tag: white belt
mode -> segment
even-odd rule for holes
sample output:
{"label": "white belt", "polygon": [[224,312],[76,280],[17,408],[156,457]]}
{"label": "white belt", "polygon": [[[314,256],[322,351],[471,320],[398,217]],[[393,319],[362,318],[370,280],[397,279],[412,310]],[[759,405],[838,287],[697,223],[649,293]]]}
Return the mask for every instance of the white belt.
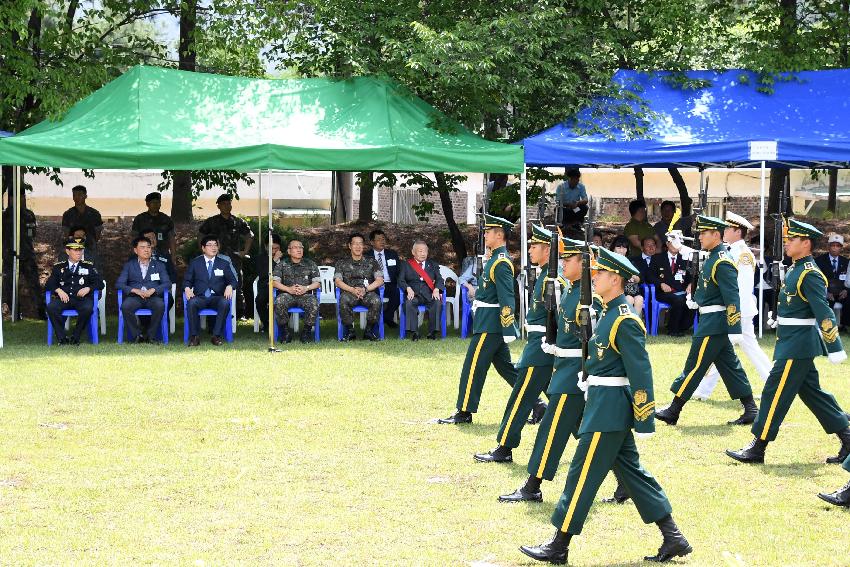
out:
{"label": "white belt", "polygon": [[533,332],[544,333],[547,331],[546,326],[542,325],[526,325],[525,327],[527,332]]}
{"label": "white belt", "polygon": [[590,375],[587,379],[587,386],[605,386],[612,387],[629,386],[630,383],[627,377],[619,377],[603,376],[605,377]]}
{"label": "white belt", "polygon": [[721,312],[726,310],[726,306],[716,305],[701,307],[699,309],[699,313],[702,314],[712,313],[717,312]]}
{"label": "white belt", "polygon": [[580,358],[582,355],[582,349],[570,349],[555,347],[554,356],[561,358]]}
{"label": "white belt", "polygon": [[489,303],[482,302],[477,300],[473,300],[473,308],[499,308],[500,306],[499,304]]}
{"label": "white belt", "polygon": [[779,325],[802,326],[816,326],[817,324],[816,319],[812,318],[805,318],[807,319],[800,318],[778,317],[777,321]]}

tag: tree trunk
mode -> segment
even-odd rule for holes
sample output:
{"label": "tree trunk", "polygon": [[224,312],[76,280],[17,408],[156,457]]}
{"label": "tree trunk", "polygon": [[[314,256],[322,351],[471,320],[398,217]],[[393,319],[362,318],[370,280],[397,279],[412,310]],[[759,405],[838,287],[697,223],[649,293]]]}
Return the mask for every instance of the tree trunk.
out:
{"label": "tree trunk", "polygon": [[333,173],[336,181],[334,189],[335,193],[334,200],[335,204],[332,222],[336,224],[347,222],[353,215],[350,209],[352,201],[351,197],[353,186],[353,174],[350,172],[337,171]]}
{"label": "tree trunk", "polygon": [[[192,72],[196,71],[197,55],[195,41],[195,37],[197,14],[197,0],[188,0],[180,3],[179,44],[178,50],[179,62],[179,69]],[[192,221],[193,217],[192,205],[193,201],[191,171],[174,171],[172,182],[173,197],[171,215],[174,223],[183,223]]]}
{"label": "tree trunk", "polygon": [[691,215],[692,198],[690,198],[686,184],[678,168],[667,168],[678,191],[681,205],[681,216],[684,217]]}
{"label": "tree trunk", "polygon": [[[789,173],[789,169],[781,168],[770,168],[770,177],[767,214],[773,214],[777,212],[779,208],[779,199],[785,183],[785,180]],[[788,203],[791,209],[791,200],[789,196]]]}
{"label": "tree trunk", "polygon": [[360,196],[358,214],[358,220],[364,222],[369,222],[372,220],[374,188],[374,172],[362,172],[359,177],[360,192]]}
{"label": "tree trunk", "polygon": [[828,197],[827,210],[833,213],[833,219],[837,214],[837,191],[838,169],[829,169],[828,188]]}
{"label": "tree trunk", "polygon": [[644,199],[644,174],[643,169],[639,167],[634,168],[635,183],[636,199]]}
{"label": "tree trunk", "polygon": [[440,172],[435,172],[436,181],[441,204],[454,249],[456,254],[458,265],[460,266],[467,255],[466,242],[454,218],[453,207],[449,188],[444,173]]}

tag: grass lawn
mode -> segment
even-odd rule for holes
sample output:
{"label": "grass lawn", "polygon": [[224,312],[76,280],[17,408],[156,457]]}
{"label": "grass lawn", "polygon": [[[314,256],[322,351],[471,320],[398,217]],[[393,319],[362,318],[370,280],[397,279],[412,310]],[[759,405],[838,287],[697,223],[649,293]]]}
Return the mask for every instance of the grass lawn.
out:
{"label": "grass lawn", "polygon": [[[513,465],[475,464],[471,454],[492,448],[509,389],[494,371],[489,377],[474,426],[437,426],[429,421],[452,413],[466,340],[338,344],[327,327],[320,345],[288,345],[275,355],[265,352],[264,340],[242,325],[232,346],[186,349],[178,332],[171,346],[116,345],[113,320],[105,344],[46,348],[43,323],[5,324],[7,346],[0,353],[0,565],[159,564],[166,565],[530,565],[517,546],[540,543],[554,532],[548,520],[564,481],[576,441],[571,440],[554,483],[544,483],[543,505],[503,505],[495,499],[522,483],[536,427],[528,426]],[[676,429],[657,422],[658,435],[639,442],[643,464],[657,477],[671,499],[675,518],[696,551],[681,562],[690,565],[849,565],[850,513],[819,501],[816,492],[843,486],[848,473],[822,460],[838,450],[837,438],[825,435],[800,401],[796,401],[764,466],[741,466],[722,454],[725,448],[739,448],[750,440],[749,429],[724,425],[740,412],[720,385],[711,402],[689,402]],[[596,504],[583,532],[571,545],[571,565],[635,565],[661,543],[656,526],[643,524],[633,506]],[[660,337],[648,341],[660,407],[670,400],[669,384],[682,367],[690,341]],[[820,358],[821,381],[847,409],[850,405],[850,362],[837,367]],[[599,495],[609,496],[615,485],[609,477]],[[513,344],[514,360],[523,345]]]}

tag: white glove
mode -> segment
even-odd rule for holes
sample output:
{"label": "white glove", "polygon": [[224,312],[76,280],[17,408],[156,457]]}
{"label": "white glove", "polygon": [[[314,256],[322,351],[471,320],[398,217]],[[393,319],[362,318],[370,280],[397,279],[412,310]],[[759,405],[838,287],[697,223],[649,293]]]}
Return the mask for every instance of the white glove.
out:
{"label": "white glove", "polygon": [[514,336],[503,336],[503,339],[505,344],[509,344],[516,340],[516,337]]}
{"label": "white glove", "polygon": [[544,338],[541,344],[541,350],[546,353],[552,355],[554,355],[556,351],[556,345],[550,345],[550,344],[546,342],[545,338]]}
{"label": "white glove", "polygon": [[684,246],[683,238],[683,234],[681,230],[672,230],[666,234],[667,240],[672,244],[674,248],[678,251]]}
{"label": "white glove", "polygon": [[768,315],[768,319],[767,317],[766,323],[769,328],[774,329],[778,326],[778,320],[774,318],[774,316],[773,312],[769,312]]}
{"label": "white glove", "polygon": [[472,305],[471,306],[471,313],[474,315],[477,308],[477,303],[473,301]]}
{"label": "white glove", "polygon": [[656,433],[652,432],[648,433],[635,432],[634,434],[635,438],[640,439],[646,439],[652,437]]}
{"label": "white glove", "polygon": [[689,309],[693,310],[697,310],[699,307],[698,303],[695,302],[690,294],[689,293],[686,297],[686,305]]}
{"label": "white glove", "polygon": [[834,364],[839,364],[847,359],[847,354],[844,350],[836,352],[828,353],[828,361]]}
{"label": "white glove", "polygon": [[729,334],[728,336],[730,341],[732,345],[738,345],[742,343],[743,339],[743,335],[741,334]]}
{"label": "white glove", "polygon": [[585,393],[585,398],[587,393],[588,387],[588,383],[582,379],[583,376],[581,372],[577,373],[577,375],[578,380],[577,384],[580,390]]}

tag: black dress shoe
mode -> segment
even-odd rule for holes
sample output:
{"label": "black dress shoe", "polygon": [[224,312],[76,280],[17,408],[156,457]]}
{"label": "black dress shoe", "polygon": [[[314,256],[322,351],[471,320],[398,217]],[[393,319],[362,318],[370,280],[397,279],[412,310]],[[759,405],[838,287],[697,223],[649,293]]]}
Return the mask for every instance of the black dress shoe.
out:
{"label": "black dress shoe", "polygon": [[727,422],[727,424],[734,425],[745,425],[752,424],[758,416],[758,408],[754,400],[752,395],[740,399],[744,410],[741,416],[734,420]]}
{"label": "black dress shoe", "polygon": [[363,332],[363,340],[376,341],[380,340],[379,339],[379,338],[374,332],[371,328],[369,328]]}
{"label": "black dress shoe", "polygon": [[455,414],[447,418],[438,419],[436,423],[443,424],[463,424],[472,423],[472,413],[458,410]]}
{"label": "black dress shoe", "polygon": [[291,343],[293,339],[292,332],[287,329],[285,330],[284,330],[280,338],[281,342],[285,344],[289,344]]}
{"label": "black dress shoe", "polygon": [[303,327],[299,339],[301,343],[307,343],[313,340],[313,328]]}
{"label": "black dress shoe", "polygon": [[655,413],[655,418],[670,425],[676,425],[680,416],[681,411],[685,403],[680,397],[674,397],[670,405]]}
{"label": "black dress shoe", "polygon": [[656,562],[666,562],[676,557],[681,557],[691,553],[693,549],[685,538],[681,533],[669,513],[666,517],[656,522],[663,535],[663,541],[656,555],[643,557],[645,561]]}
{"label": "black dress shoe", "polygon": [[57,346],[63,346],[70,345],[70,339],[66,337],[57,340]]}
{"label": "black dress shoe", "polygon": [[625,490],[619,481],[612,496],[608,498],[603,498],[600,502],[607,503],[611,503],[622,504],[629,500],[630,498],[629,494]]}
{"label": "black dress shoe", "polygon": [[356,335],[353,326],[348,326],[343,329],[342,337],[340,340],[344,342],[355,341],[356,339]]}
{"label": "black dress shoe", "polygon": [[834,493],[819,493],[818,497],[832,505],[850,508],[850,480],[846,485]]}
{"label": "black dress shoe", "polygon": [[556,564],[566,564],[568,556],[568,548],[571,535],[559,530],[551,541],[542,544],[537,546],[521,546],[520,551],[529,557],[536,560]]}
{"label": "black dress shoe", "polygon": [[432,331],[428,333],[427,338],[430,340],[435,340],[438,338],[438,334],[437,331]]}
{"label": "black dress shoe", "polygon": [[738,451],[725,450],[725,451],[728,456],[740,462],[747,463],[764,463],[765,452],[768,442],[755,438],[754,438],[748,446]]}
{"label": "black dress shoe", "polygon": [[411,342],[419,341],[419,337],[418,332],[414,331],[409,333],[408,337]]}
{"label": "black dress shoe", "polygon": [[839,464],[844,462],[850,454],[850,428],[846,428],[845,430],[835,433],[841,442],[841,446],[839,452],[836,456],[827,458],[825,463],[834,464]]}
{"label": "black dress shoe", "polygon": [[72,346],[79,346],[80,344],[80,339],[75,337],[71,337],[73,338],[69,339],[69,343],[68,344]]}
{"label": "black dress shoe", "polygon": [[499,445],[489,452],[476,454],[474,455],[474,459],[479,462],[512,462],[512,450],[502,445]]}
{"label": "black dress shoe", "polygon": [[189,347],[196,347],[200,345],[200,340],[198,335],[195,335],[191,336],[187,345]]}
{"label": "black dress shoe", "polygon": [[530,492],[526,491],[524,486],[519,488],[511,494],[503,495],[499,496],[498,501],[507,503],[522,502],[542,502],[542,491]]}
{"label": "black dress shoe", "polygon": [[542,399],[538,398],[527,421],[528,424],[533,425],[539,424],[542,420],[545,414],[547,407],[547,405]]}

